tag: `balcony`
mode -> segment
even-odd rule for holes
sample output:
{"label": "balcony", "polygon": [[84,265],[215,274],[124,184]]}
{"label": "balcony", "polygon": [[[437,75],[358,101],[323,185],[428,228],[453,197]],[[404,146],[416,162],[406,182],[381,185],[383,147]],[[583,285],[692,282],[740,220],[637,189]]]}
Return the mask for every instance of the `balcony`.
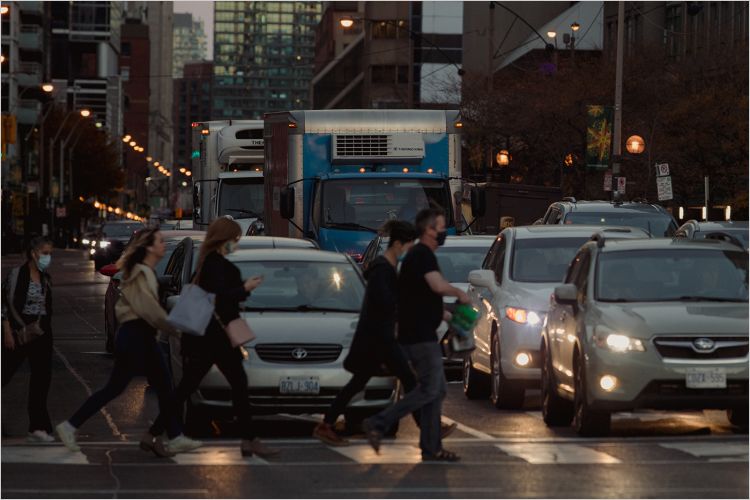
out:
{"label": "balcony", "polygon": [[21,25],[18,41],[19,45],[19,48],[26,50],[41,50],[42,46],[42,30],[39,26],[33,25]]}
{"label": "balcony", "polygon": [[17,121],[19,124],[32,125],[36,123],[39,117],[41,111],[42,105],[39,101],[33,100],[28,100],[24,99],[19,101],[16,110]]}
{"label": "balcony", "polygon": [[26,0],[18,2],[20,11],[26,13],[32,14],[43,15],[44,12],[43,3],[42,1],[27,1]]}
{"label": "balcony", "polygon": [[28,87],[39,86],[42,82],[43,67],[40,63],[32,62],[24,62],[19,64],[19,68],[16,74],[16,79],[19,86],[24,87]]}

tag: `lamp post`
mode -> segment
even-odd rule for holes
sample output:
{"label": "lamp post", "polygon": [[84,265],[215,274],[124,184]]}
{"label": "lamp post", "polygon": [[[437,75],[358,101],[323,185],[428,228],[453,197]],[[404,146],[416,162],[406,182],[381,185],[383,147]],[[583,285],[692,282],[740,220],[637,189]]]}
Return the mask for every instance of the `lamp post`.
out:
{"label": "lamp post", "polygon": [[[50,165],[52,165],[52,156],[54,149],[54,145],[63,130],[65,125],[70,117],[78,114],[85,118],[89,117],[91,113],[88,109],[83,109],[77,112],[73,111],[67,113],[60,127],[51,142],[50,149]],[[63,167],[62,164],[62,147],[60,151],[61,164],[60,169],[61,169],[60,188],[60,200],[62,203],[62,189],[63,185],[62,172]],[[52,179],[53,181],[52,169],[50,169],[50,195],[52,192]],[[81,123],[78,122],[73,130]]]}

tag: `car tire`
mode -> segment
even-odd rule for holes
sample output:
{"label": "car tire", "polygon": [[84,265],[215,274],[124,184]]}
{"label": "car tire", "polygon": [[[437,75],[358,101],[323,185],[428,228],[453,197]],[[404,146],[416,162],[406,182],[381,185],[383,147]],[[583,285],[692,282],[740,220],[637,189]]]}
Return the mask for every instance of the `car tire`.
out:
{"label": "car tire", "polygon": [[603,436],[608,434],[611,426],[611,413],[609,412],[591,409],[587,401],[585,363],[578,356],[574,359],[575,383],[574,410],[573,425],[577,433],[582,436],[589,437]]}
{"label": "car tire", "polygon": [[491,356],[490,399],[493,405],[499,409],[522,409],[525,395],[525,388],[519,382],[508,380],[502,372],[500,344],[499,335],[494,334],[492,338],[491,349]]}
{"label": "car tire", "polygon": [[552,368],[552,363],[551,358],[544,344],[541,349],[542,372],[541,379],[541,387],[542,409],[543,420],[548,427],[569,426],[573,420],[574,412],[573,404],[569,401],[562,398],[557,392],[557,385]]}
{"label": "car tire", "polygon": [[466,397],[471,400],[484,399],[489,397],[489,381],[487,375],[479,371],[474,368],[470,356],[466,356],[463,361],[463,378],[463,391]]}
{"label": "car tire", "polygon": [[748,433],[748,407],[735,407],[727,410],[727,416],[731,424],[737,428],[739,432],[744,433]]}

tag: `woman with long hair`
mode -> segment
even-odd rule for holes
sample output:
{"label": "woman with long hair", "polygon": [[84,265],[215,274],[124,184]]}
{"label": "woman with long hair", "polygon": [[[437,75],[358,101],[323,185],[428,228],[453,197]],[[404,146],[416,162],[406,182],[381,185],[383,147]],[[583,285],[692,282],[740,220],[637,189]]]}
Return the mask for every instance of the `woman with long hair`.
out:
{"label": "woman with long hair", "polygon": [[[158,299],[158,284],[154,269],[165,253],[164,239],[158,228],[149,228],[139,232],[125,250],[116,265],[123,273],[120,289],[121,295],[114,309],[120,326],[117,333],[114,365],[110,378],[105,387],[89,397],[70,419],[57,425],[56,430],[62,442],[72,451],[79,451],[81,447],[76,442],[76,431],[86,421],[103,407],[122,393],[134,376],[145,371],[149,385],[156,390],[161,413],[174,406],[174,396],[169,375],[156,342],[157,329],[172,334],[178,333],[166,320],[167,316]],[[162,457],[197,448],[202,444],[181,434],[181,424],[178,418],[172,418],[167,433],[171,440],[166,444],[160,439],[161,431],[155,433],[153,428],[141,438],[140,447]]]}
{"label": "woman with long hair", "polygon": [[26,263],[12,269],[3,284],[2,291],[2,312],[3,334],[2,365],[2,388],[8,384],[25,359],[28,357],[31,371],[28,401],[29,424],[27,440],[31,442],[54,442],[51,423],[47,408],[47,399],[51,381],[53,341],[51,327],[52,305],[52,294],[49,275],[47,271],[51,261],[52,242],[47,238],[40,235],[31,239],[26,251]]}
{"label": "woman with long hair", "polygon": [[[223,326],[240,317],[239,306],[262,281],[261,277],[251,277],[243,281],[240,270],[225,257],[236,249],[242,232],[240,227],[235,221],[223,216],[210,224],[200,250],[194,282],[204,290],[215,294],[215,314],[208,326],[204,336],[182,335],[183,376],[176,390],[176,397],[179,408],[188,399],[214,364],[223,374],[231,386],[233,407],[242,432],[241,455],[267,457],[277,455],[278,451],[265,446],[255,435],[248,397],[248,380],[242,364],[243,358],[240,347],[233,347]],[[170,418],[169,414],[159,416],[154,425],[157,432]]]}

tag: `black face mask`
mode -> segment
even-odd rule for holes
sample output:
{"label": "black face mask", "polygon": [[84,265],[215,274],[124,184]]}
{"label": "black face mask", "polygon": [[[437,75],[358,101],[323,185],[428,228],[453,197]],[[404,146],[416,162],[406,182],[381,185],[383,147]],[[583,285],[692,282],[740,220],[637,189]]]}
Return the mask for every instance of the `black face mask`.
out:
{"label": "black face mask", "polygon": [[447,231],[441,231],[443,232],[438,232],[436,237],[438,245],[439,246],[443,246],[446,240],[447,235]]}

